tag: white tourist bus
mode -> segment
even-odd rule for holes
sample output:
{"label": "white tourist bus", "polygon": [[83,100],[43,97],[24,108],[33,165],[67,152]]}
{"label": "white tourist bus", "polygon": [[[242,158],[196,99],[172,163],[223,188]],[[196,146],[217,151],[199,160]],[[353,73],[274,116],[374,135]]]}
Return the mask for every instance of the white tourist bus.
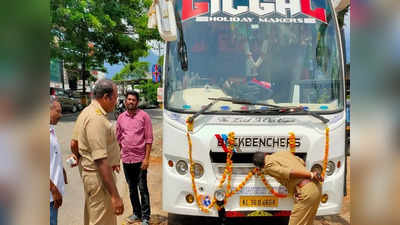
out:
{"label": "white tourist bus", "polygon": [[[218,211],[214,206],[207,212],[201,211],[195,197],[200,197],[200,203],[207,207],[217,193],[217,198],[224,198],[227,191],[227,182],[219,189],[218,185],[225,169],[227,156],[216,136],[235,132],[236,145],[232,158],[233,164],[231,189],[235,189],[254,167],[252,160],[253,152],[264,152],[289,151],[289,132],[294,132],[296,139],[296,155],[304,159],[307,169],[322,169],[325,152],[325,128],[329,126],[329,158],[323,190],[323,198],[317,215],[339,214],[342,206],[346,163],[345,156],[345,135],[346,121],[343,59],[340,34],[335,11],[330,0],[276,0],[272,1],[248,0],[175,0],[173,4],[174,13],[165,11],[163,26],[169,26],[174,34],[174,24],[168,24],[175,16],[177,37],[167,37],[166,55],[164,64],[163,157],[163,209],[170,213],[186,215],[218,216]],[[262,216],[288,216],[293,205],[292,198],[278,198],[272,195],[257,176],[252,176],[239,192],[228,198],[225,203],[225,215],[229,217]],[[189,116],[194,116],[194,128],[190,133],[196,190],[194,192],[190,170],[189,148],[186,121]],[[271,177],[266,178],[278,193],[284,194],[288,191]]]}

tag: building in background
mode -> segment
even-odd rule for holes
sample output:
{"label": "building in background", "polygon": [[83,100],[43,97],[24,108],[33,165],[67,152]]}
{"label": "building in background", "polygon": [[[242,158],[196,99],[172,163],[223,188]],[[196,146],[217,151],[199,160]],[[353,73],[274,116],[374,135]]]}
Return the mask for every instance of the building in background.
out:
{"label": "building in background", "polygon": [[62,60],[52,59],[50,61],[50,87],[56,88],[60,88],[64,89],[65,87],[65,79],[63,65]]}

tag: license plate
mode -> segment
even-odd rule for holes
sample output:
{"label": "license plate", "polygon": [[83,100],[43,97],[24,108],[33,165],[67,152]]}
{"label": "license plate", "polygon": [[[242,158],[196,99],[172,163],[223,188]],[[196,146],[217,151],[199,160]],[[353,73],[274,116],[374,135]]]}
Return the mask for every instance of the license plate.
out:
{"label": "license plate", "polygon": [[274,196],[240,196],[240,207],[278,207],[278,198]]}

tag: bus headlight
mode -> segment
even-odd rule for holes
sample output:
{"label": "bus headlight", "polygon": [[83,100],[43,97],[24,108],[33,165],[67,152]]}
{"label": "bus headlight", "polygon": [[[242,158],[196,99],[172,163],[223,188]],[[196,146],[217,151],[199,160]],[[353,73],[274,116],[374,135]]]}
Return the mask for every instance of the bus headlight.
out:
{"label": "bus headlight", "polygon": [[316,164],[312,166],[311,171],[312,172],[316,172],[320,174],[322,173],[322,166],[318,164]]}
{"label": "bus headlight", "polygon": [[197,179],[202,177],[204,173],[204,169],[203,168],[200,164],[196,163],[194,165],[194,174],[196,179],[197,177]]}
{"label": "bus headlight", "polygon": [[215,191],[214,196],[216,200],[218,205],[222,205],[224,203],[226,195],[224,190],[223,189],[219,189]]}
{"label": "bus headlight", "polygon": [[188,166],[186,162],[182,160],[179,160],[176,164],[176,170],[180,175],[184,175],[186,174],[188,170]]}
{"label": "bus headlight", "polygon": [[327,176],[331,176],[334,172],[336,167],[335,163],[333,161],[329,161],[327,165],[326,174]]}

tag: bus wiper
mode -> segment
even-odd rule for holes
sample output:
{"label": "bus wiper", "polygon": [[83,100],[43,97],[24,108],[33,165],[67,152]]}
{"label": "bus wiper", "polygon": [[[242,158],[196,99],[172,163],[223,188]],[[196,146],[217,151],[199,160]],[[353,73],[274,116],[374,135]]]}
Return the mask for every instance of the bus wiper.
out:
{"label": "bus wiper", "polygon": [[[228,98],[222,97],[218,98],[208,98],[209,100],[213,100],[212,102],[207,105],[199,111],[197,112],[192,116],[188,118],[188,122],[192,123],[196,117],[197,118],[200,115],[207,111],[210,108],[215,104],[220,101],[228,101],[233,103],[234,104],[254,104],[249,102],[244,103],[245,101],[246,100]],[[273,105],[266,104],[262,104],[268,106],[272,106]],[[274,107],[278,107],[280,106],[276,106]],[[259,103],[261,104],[263,103]]]}
{"label": "bus wiper", "polygon": [[294,111],[292,112],[291,113],[289,109],[288,115],[289,114],[298,114],[303,113],[307,115],[313,116],[313,117],[318,119],[322,121],[325,124],[329,122],[329,119],[326,118],[314,112],[306,110],[302,107],[296,107]]}
{"label": "bus wiper", "polygon": [[193,123],[194,119],[195,119],[200,115],[202,114],[210,108],[220,100],[215,100],[213,101],[204,107],[199,111],[197,112],[192,116],[188,118],[188,122],[191,123]]}
{"label": "bus wiper", "polygon": [[252,105],[269,106],[267,107],[278,108],[283,108],[283,107],[275,105],[263,103],[257,102],[251,102],[246,100],[234,98],[219,97],[221,98],[209,98],[207,99],[212,100],[225,101],[230,102],[234,104]]}
{"label": "bus wiper", "polygon": [[179,35],[179,39],[177,45],[178,58],[181,64],[181,67],[183,71],[187,71],[188,69],[188,63],[187,50],[186,43],[185,43],[183,31],[181,19],[179,15],[175,9],[176,24],[178,29]]}
{"label": "bus wiper", "polygon": [[284,114],[291,115],[300,114],[304,114],[312,116],[320,120],[325,124],[329,122],[329,119],[326,118],[314,112],[305,110],[304,109],[303,107],[281,107],[277,108],[258,109],[242,110],[235,110],[231,112],[242,113],[246,113],[265,114]]}
{"label": "bus wiper", "polygon": [[229,98],[222,97],[220,98],[208,98],[211,100],[226,101],[231,102],[234,104],[253,105],[257,105],[270,107],[271,108],[264,109],[242,110],[232,111],[235,112],[241,112],[260,113],[273,112],[281,114],[285,113],[290,114],[295,114],[304,113],[304,114],[312,116],[320,120],[325,124],[329,122],[329,119],[326,118],[314,112],[306,110],[301,106],[297,107],[288,107],[269,104],[257,102],[252,102],[245,100],[241,99]]}

